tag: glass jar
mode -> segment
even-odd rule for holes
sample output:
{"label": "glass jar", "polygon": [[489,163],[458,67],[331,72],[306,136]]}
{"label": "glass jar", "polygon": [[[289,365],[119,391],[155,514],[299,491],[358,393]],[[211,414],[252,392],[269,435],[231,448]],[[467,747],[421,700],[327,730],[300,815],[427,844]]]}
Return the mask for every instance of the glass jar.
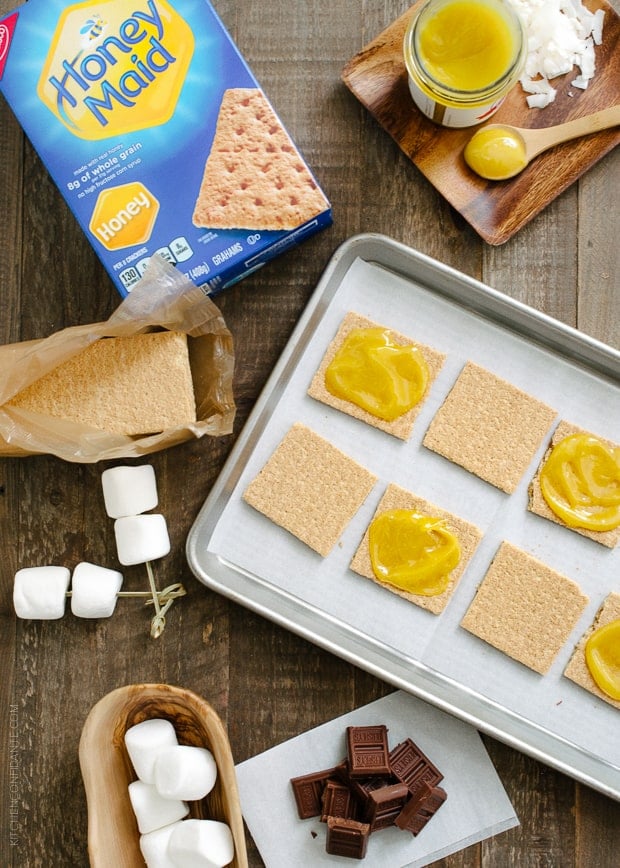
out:
{"label": "glass jar", "polygon": [[494,114],[519,77],[526,57],[526,39],[521,19],[511,3],[500,0],[428,0],[409,23],[404,40],[404,58],[408,73],[409,87],[413,100],[426,117],[446,127],[468,127],[482,122]]}

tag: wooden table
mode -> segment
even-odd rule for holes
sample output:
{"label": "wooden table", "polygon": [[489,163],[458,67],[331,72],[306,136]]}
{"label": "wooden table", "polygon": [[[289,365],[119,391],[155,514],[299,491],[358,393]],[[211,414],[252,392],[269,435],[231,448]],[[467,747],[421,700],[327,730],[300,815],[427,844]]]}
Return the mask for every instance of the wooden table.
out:
{"label": "wooden table", "polygon": [[[620,346],[618,211],[618,150],[606,157],[504,246],[488,247],[450,208],[339,81],[344,63],[408,7],[402,0],[286,2],[282,0],[219,0],[214,4],[333,202],[334,225],[218,297],[218,303],[236,342],[235,394],[238,407],[234,435],[190,442],[153,456],[162,512],[167,516],[173,551],[156,566],[160,586],[182,580],[189,595],[174,606],[161,639],[149,639],[146,614],[138,601],[122,603],[112,619],[93,622],[68,617],[56,622],[25,622],[15,619],[11,597],[14,572],[23,565],[115,563],[115,545],[102,502],[100,476],[104,466],[72,464],[48,456],[0,460],[1,625],[0,792],[0,865],[17,868],[87,866],[86,809],[77,752],[81,729],[90,707],[108,691],[127,683],[162,682],[186,686],[209,700],[225,721],[237,762],[391,691],[391,687],[204,588],[192,576],[183,553],[187,533],[330,256],[342,241],[365,230],[383,232],[611,345]],[[63,327],[105,319],[120,302],[112,284],[4,101],[0,124],[0,342],[37,339]],[[442,861],[444,866],[537,866],[613,868],[620,852],[620,805],[486,736],[486,745],[519,815],[520,827]],[[135,588],[144,582],[141,568],[127,568],[126,584]],[[264,864],[250,842],[251,866]],[[0,0],[0,12],[11,10],[11,0]]]}

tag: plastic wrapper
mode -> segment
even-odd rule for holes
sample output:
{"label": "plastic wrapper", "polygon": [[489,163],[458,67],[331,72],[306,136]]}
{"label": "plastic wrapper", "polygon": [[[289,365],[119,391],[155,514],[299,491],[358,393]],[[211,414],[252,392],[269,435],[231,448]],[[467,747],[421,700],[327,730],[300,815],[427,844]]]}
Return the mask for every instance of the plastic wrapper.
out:
{"label": "plastic wrapper", "polygon": [[[140,282],[105,322],[65,328],[43,339],[0,346],[0,456],[25,456],[35,454],[51,454],[71,462],[91,463],[103,460],[142,456],[203,435],[219,436],[231,433],[235,414],[233,390],[234,356],[233,339],[217,306],[179,271],[158,256],[153,256]],[[101,338],[127,336],[162,329],[186,333],[196,402],[196,422],[184,427],[138,437],[122,435],[7,405],[14,395]]]}

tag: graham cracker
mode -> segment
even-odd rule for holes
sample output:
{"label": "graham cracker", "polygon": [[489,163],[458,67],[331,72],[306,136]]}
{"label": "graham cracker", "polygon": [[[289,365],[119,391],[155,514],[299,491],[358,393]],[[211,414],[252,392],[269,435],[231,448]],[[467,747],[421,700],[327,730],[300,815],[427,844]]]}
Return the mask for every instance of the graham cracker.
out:
{"label": "graham cracker", "polygon": [[[562,420],[556,429],[546,452],[529,487],[529,501],[528,508],[531,512],[556,523],[572,531],[595,541],[609,548],[614,548],[620,540],[620,526],[614,529],[606,531],[595,531],[584,528],[573,527],[565,523],[562,518],[555,514],[548,505],[543,496],[540,486],[540,474],[544,465],[552,450],[561,440],[573,434],[586,434],[599,437],[566,421]],[[607,446],[613,449],[617,449],[619,445],[603,438],[598,438]]]}
{"label": "graham cracker", "polygon": [[[325,372],[348,334],[355,329],[366,328],[385,328],[380,325],[355,312],[348,312],[342,322],[334,338],[329,345],[321,363],[308,389],[308,395],[317,400],[403,440],[408,440],[411,435],[413,425],[428,394],[432,383],[436,378],[447,356],[434,349],[416,342],[426,361],[429,373],[429,380],[426,392],[419,403],[401,416],[392,421],[382,420],[353,403],[332,395],[325,386]],[[414,343],[411,339],[389,328],[390,335],[396,344],[408,346]]]}
{"label": "graham cracker", "polygon": [[393,509],[410,509],[428,516],[435,516],[445,520],[449,529],[457,535],[461,548],[461,558],[459,563],[451,573],[448,586],[443,593],[435,596],[428,596],[412,594],[378,579],[373,572],[370,556],[368,539],[370,534],[367,529],[349,567],[361,576],[371,579],[381,586],[424,609],[439,615],[446,607],[475,550],[483,536],[482,532],[474,525],[455,515],[392,483],[387,487],[374,515],[373,520],[381,513]]}
{"label": "graham cracker", "polygon": [[585,645],[590,636],[596,629],[620,618],[620,593],[612,592],[608,596],[599,610],[593,623],[579,642],[564,672],[565,676],[577,684],[616,708],[620,709],[620,701],[614,700],[600,689],[590,674],[585,658]]}
{"label": "graham cracker", "polygon": [[471,362],[467,362],[446,399],[429,426],[423,442],[425,446],[507,493],[513,493],[556,416],[556,412],[537,399],[483,368]]}
{"label": "graham cracker", "polygon": [[196,421],[196,408],[186,335],[178,332],[162,331],[121,337],[101,338],[18,393],[7,404],[47,416],[66,420],[109,432],[127,435],[145,435],[188,425]]}
{"label": "graham cracker", "polygon": [[329,204],[263,92],[257,88],[232,88],[224,92],[211,149],[206,162],[201,185],[193,215],[193,222],[196,226],[217,229],[292,230],[326,210]]}
{"label": "graham cracker", "polygon": [[588,600],[576,583],[510,543],[503,542],[479,587],[475,597],[461,622],[462,627],[510,657],[540,674],[546,673],[586,607]]}
{"label": "graham cracker", "polygon": [[300,423],[294,423],[258,475],[249,485],[242,496],[246,502],[324,557],[328,555],[375,484],[377,477],[319,435]]}

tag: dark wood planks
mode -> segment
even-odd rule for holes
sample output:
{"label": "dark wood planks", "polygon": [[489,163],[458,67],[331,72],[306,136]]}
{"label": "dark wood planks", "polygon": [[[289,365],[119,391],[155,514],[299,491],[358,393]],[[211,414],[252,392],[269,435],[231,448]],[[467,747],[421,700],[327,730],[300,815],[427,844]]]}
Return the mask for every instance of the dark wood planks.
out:
{"label": "dark wood planks", "polygon": [[[206,590],[193,579],[184,559],[184,539],[327,261],[340,242],[359,232],[379,230],[605,341],[619,345],[617,211],[618,153],[609,155],[501,248],[487,247],[416,169],[339,80],[344,63],[408,7],[403,2],[371,0],[361,4],[319,0],[312,4],[223,0],[215,4],[333,202],[335,225],[227,292],[217,301],[236,340],[237,366],[235,383],[238,413],[233,436],[184,444],[153,457],[163,512],[167,518],[173,546],[171,555],[155,566],[160,584],[183,581],[190,593],[172,609],[164,636],[155,643],[148,635],[148,615],[138,601],[122,601],[113,619],[91,624],[68,615],[58,623],[28,624],[15,620],[11,602],[12,578],[17,567],[42,563],[115,562],[114,537],[99,494],[101,466],[72,466],[48,457],[0,461],[0,682],[3,700],[0,709],[0,864],[8,868],[86,866],[86,810],[77,757],[79,734],[88,710],[104,693],[127,682],[162,681],[189,687],[209,700],[227,723],[236,760],[241,760],[392,690],[388,685]],[[0,289],[0,341],[5,342],[40,337],[66,325],[103,319],[119,303],[114,288],[3,101],[0,105]],[[487,865],[613,868],[620,846],[620,806],[488,737],[485,742],[520,816],[522,826],[438,863],[446,868]],[[126,570],[126,587],[141,587],[146,580],[141,567]],[[261,858],[250,848],[251,866],[262,866]],[[13,3],[0,0],[0,10],[9,11]]]}

